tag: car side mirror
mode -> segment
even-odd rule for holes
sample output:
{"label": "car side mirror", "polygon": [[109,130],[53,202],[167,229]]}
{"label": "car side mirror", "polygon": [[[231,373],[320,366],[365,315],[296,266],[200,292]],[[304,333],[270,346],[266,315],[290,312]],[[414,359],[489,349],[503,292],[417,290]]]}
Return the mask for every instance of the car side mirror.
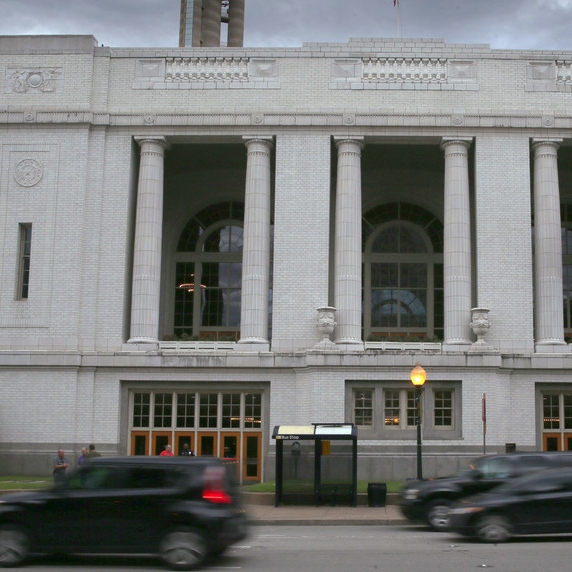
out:
{"label": "car side mirror", "polygon": [[482,471],[478,469],[474,469],[472,472],[472,476],[473,480],[482,480],[484,477],[484,475]]}

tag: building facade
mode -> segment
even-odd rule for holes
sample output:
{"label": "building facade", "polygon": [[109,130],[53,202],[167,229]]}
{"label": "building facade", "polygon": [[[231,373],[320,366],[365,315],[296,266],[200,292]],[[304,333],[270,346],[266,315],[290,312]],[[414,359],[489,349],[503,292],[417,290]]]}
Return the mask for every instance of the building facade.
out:
{"label": "building facade", "polygon": [[421,401],[424,476],[444,476],[485,451],[572,449],[572,356],[566,338],[572,334],[572,53],[494,50],[485,45],[449,45],[440,40],[353,39],[343,44],[305,44],[300,48],[213,48],[118,49],[100,46],[92,36],[0,37],[0,397],[0,471],[6,475],[48,472],[55,451],[62,446],[71,456],[90,441],[104,454],[157,454],[167,442],[177,452],[186,441],[199,454],[236,458],[243,483],[274,478],[273,427],[352,422],[358,427],[358,478],[403,479],[415,476],[417,407],[409,372],[419,362],[428,374]]}

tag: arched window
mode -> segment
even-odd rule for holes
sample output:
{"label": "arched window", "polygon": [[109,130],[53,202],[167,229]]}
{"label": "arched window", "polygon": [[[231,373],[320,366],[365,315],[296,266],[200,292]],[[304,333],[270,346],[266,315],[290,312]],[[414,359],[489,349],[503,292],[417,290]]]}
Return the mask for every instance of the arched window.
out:
{"label": "arched window", "polygon": [[363,322],[365,339],[380,338],[395,336],[427,338],[443,337],[443,224],[431,213],[417,206],[404,203],[392,203],[377,207],[364,215],[363,226]]}
{"label": "arched window", "polygon": [[187,224],[181,233],[176,254],[174,326],[174,333],[178,338],[239,339],[240,319],[244,204],[235,202],[224,202],[207,207],[194,216]]}

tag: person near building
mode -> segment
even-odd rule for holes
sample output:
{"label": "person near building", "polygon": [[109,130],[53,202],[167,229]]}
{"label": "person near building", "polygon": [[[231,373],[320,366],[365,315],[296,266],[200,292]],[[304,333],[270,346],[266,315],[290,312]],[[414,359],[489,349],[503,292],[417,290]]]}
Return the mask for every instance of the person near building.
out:
{"label": "person near building", "polygon": [[96,449],[94,444],[90,444],[88,448],[88,452],[85,456],[86,459],[93,457],[100,457],[101,455]]}
{"label": "person near building", "polygon": [[53,467],[53,474],[54,482],[60,481],[64,476],[69,465],[63,449],[59,449],[57,454],[54,460]]}
{"label": "person near building", "polygon": [[179,456],[195,456],[194,452],[190,449],[190,447],[188,443],[184,443],[179,453]]}
{"label": "person near building", "polygon": [[85,460],[88,451],[88,447],[84,447],[81,449],[81,453],[77,461],[77,466],[80,467],[83,463]]}
{"label": "person near building", "polygon": [[173,456],[171,445],[165,445],[164,449],[163,450],[160,454],[160,456]]}

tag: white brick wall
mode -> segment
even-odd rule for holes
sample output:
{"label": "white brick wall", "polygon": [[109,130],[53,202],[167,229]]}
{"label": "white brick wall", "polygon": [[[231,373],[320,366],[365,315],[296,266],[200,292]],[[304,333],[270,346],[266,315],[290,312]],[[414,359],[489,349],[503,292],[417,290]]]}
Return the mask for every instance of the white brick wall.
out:
{"label": "white brick wall", "polygon": [[[346,382],[353,380],[405,382],[416,360],[424,363],[430,380],[461,382],[462,434],[460,439],[429,439],[424,443],[434,475],[459,465],[482,450],[481,397],[487,393],[488,415],[487,447],[500,451],[508,441],[524,449],[541,447],[540,388],[571,391],[572,354],[534,355],[531,220],[530,139],[537,137],[572,139],[571,87],[538,79],[529,62],[571,61],[572,53],[500,51],[481,45],[448,45],[438,40],[355,39],[346,44],[308,44],[296,49],[100,49],[92,37],[0,38],[0,455],[0,466],[20,467],[16,450],[30,456],[39,446],[49,457],[60,443],[75,449],[91,440],[110,453],[128,451],[127,387],[167,387],[185,382],[189,387],[262,387],[266,395],[264,463],[271,468],[270,435],[273,425],[348,421],[352,412],[346,401]],[[383,145],[381,152],[410,145],[438,146],[443,137],[473,137],[473,303],[490,308],[491,328],[485,339],[500,352],[485,356],[413,350],[317,353],[311,349],[319,340],[316,308],[333,302],[333,223],[332,137],[362,136],[367,150]],[[251,354],[236,351],[163,355],[155,345],[129,346],[132,247],[139,153],[132,138],[144,135],[164,136],[172,145],[243,144],[243,135],[275,137],[273,331],[271,351]],[[214,201],[243,200],[244,170],[221,163],[220,168],[183,175],[167,173],[169,188],[165,191],[161,317],[163,331],[171,328],[173,255],[178,235],[191,216]],[[442,171],[440,167],[384,168],[369,165],[363,180],[363,207],[366,211],[384,202],[409,201],[443,216]],[[211,59],[229,57],[250,59],[248,81],[167,82],[165,78],[137,76],[138,62],[178,57]],[[438,58],[448,65],[448,80],[433,84],[422,81],[375,82],[360,78],[364,60],[380,56],[398,58]],[[399,440],[359,442],[367,478],[401,476],[414,459],[412,441]],[[31,295],[27,301],[15,300],[19,223],[33,223]],[[14,168],[24,157],[39,161],[44,173],[39,183],[23,188],[14,180]],[[38,75],[48,68],[59,71],[52,85],[38,83]],[[572,196],[569,177],[564,177],[560,188],[563,199]],[[568,155],[563,155],[562,170],[571,171]]]}

